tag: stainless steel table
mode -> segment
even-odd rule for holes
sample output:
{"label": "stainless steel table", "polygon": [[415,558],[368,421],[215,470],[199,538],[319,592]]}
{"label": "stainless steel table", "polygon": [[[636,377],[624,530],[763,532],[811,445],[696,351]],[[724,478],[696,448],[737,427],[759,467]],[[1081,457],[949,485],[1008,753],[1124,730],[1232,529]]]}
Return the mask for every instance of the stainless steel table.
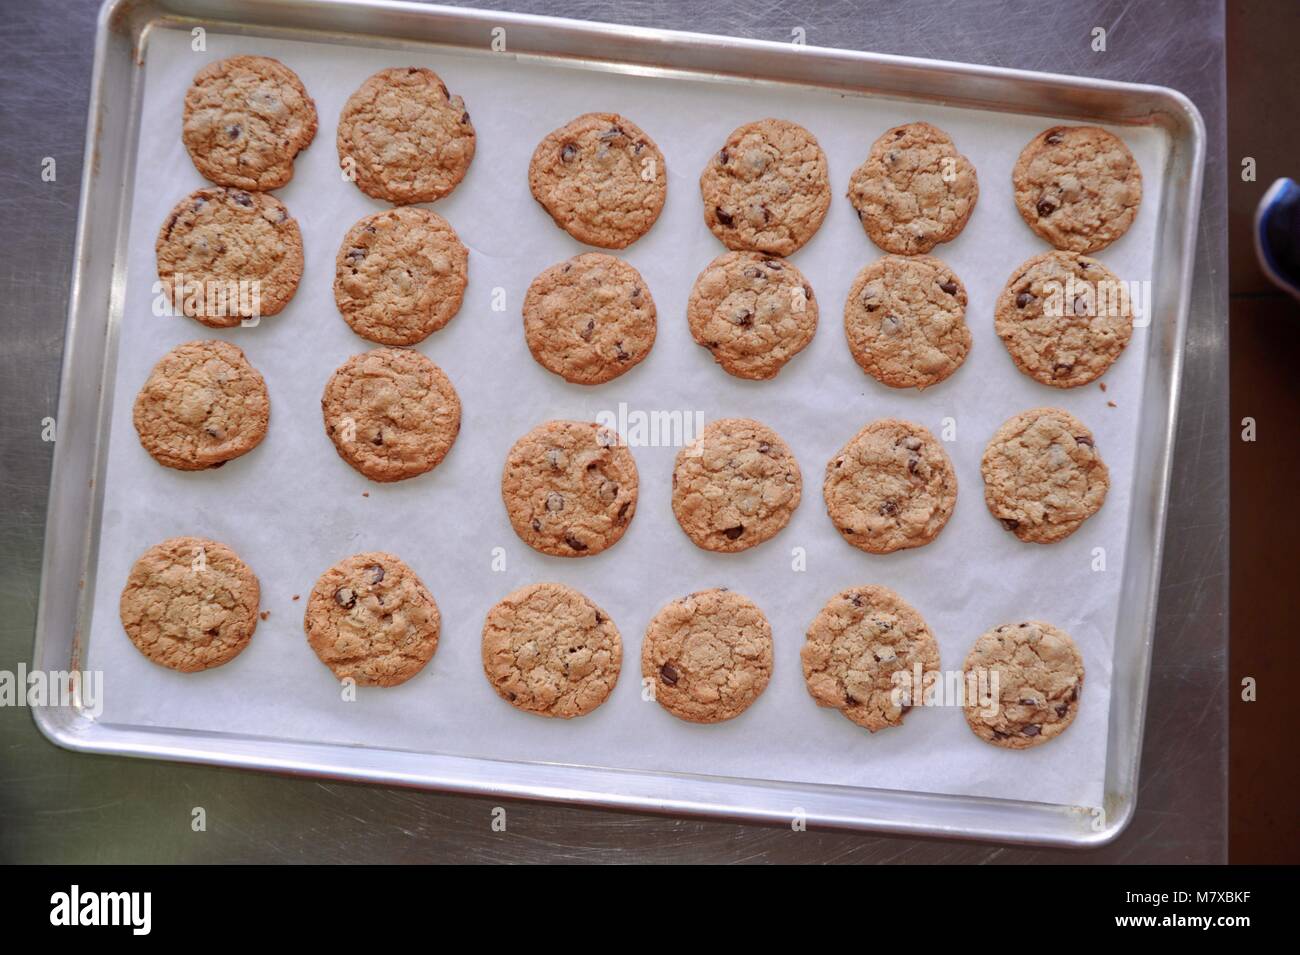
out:
{"label": "stainless steel table", "polygon": [[[508,829],[494,833],[492,800],[68,753],[44,741],[24,708],[0,707],[0,862],[214,861],[317,862],[446,861],[1221,862],[1226,861],[1227,440],[1226,236],[1223,9],[1218,0],[1132,0],[1125,2],[966,0],[747,4],[742,0],[627,2],[502,0],[462,4],[783,41],[802,27],[808,43],[1171,85],[1194,99],[1207,121],[1209,151],[1167,536],[1139,805],[1132,827],[1112,846],[1090,853],[1053,852],[644,816],[531,803],[507,804]],[[42,420],[55,412],[83,145],[95,9],[91,2],[0,0],[0,216],[10,237],[0,264],[0,494],[0,670],[14,670],[31,655],[51,446],[42,440]],[[206,810],[207,831],[191,831],[193,808]],[[55,181],[42,179],[44,157],[55,157]],[[1091,48],[1096,27],[1106,29],[1106,51]]]}

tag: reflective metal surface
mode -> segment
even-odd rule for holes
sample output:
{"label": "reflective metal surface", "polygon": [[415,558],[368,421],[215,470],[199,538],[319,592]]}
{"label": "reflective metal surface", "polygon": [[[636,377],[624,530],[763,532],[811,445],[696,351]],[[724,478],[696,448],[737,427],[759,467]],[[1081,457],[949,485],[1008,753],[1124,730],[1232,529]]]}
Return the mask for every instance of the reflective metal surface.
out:
{"label": "reflective metal surface", "polygon": [[[3,791],[7,821],[0,843],[5,853],[31,857],[41,845],[60,847],[56,858],[82,858],[77,845],[57,837],[58,828],[43,824],[51,791],[10,766],[64,765],[64,785],[77,787],[63,808],[82,819],[86,782],[109,767],[138,781],[113,787],[121,795],[146,791],[155,811],[142,813],[132,806],[103,811],[111,818],[139,827],[172,813],[175,839],[141,856],[130,843],[115,838],[103,844],[103,858],[165,858],[168,852],[196,852],[207,858],[256,858],[312,833],[319,837],[318,854],[297,858],[409,858],[408,850],[489,859],[528,846],[527,858],[563,857],[564,846],[590,845],[596,853],[626,847],[642,858],[743,858],[756,848],[771,852],[768,858],[834,858],[846,852],[865,860],[907,852],[910,858],[982,858],[985,851],[976,847],[928,844],[707,823],[655,820],[534,805],[509,806],[506,833],[494,833],[490,826],[493,802],[280,779],[257,779],[244,774],[163,766],[124,765],[120,761],[81,756],[83,766],[63,762],[74,757],[51,750],[10,710],[0,713],[6,743]],[[1108,857],[1221,859],[1223,852],[1223,713],[1219,699],[1222,688],[1224,531],[1222,305],[1219,284],[1204,285],[1214,271],[1201,267],[1188,338],[1188,380],[1175,470],[1152,686],[1152,707],[1142,792],[1135,826],[1104,854]],[[1119,50],[1121,37],[1134,44],[1159,39],[1144,57],[1109,75],[1174,84],[1198,99],[1210,127],[1211,161],[1199,253],[1202,262],[1216,263],[1222,259],[1222,196],[1218,189],[1217,135],[1222,125],[1221,26],[1218,8],[1205,6],[1199,26],[1211,30],[1202,41],[1212,69],[1186,76],[1170,71],[1168,75],[1141,74],[1137,62],[1149,70],[1177,25],[1188,23],[1185,4],[1175,13],[1159,4],[1144,4],[1116,20],[1114,10],[1092,11],[1085,26],[1073,6],[1040,29],[1058,42],[1063,30],[1096,67],[1114,53],[1093,53],[1089,46],[1091,27],[1109,24],[1108,50]],[[954,38],[951,52],[894,46],[885,50],[1086,73],[1083,61],[1027,62],[983,55],[969,46],[969,31]],[[809,43],[837,44],[816,34],[824,12],[792,19],[790,27],[777,33],[695,21],[641,20],[656,25],[785,39],[794,27],[805,29]],[[309,811],[306,818],[251,812],[238,829],[216,832],[239,816],[239,792],[265,794],[256,800],[266,807],[278,797]],[[466,829],[407,846],[400,834],[425,828],[448,812],[465,823]],[[1189,755],[1198,783],[1170,785],[1169,742]],[[1161,647],[1175,628],[1180,638],[1176,686],[1168,681],[1175,671],[1161,657]],[[14,395],[6,405],[5,441],[22,422],[22,395]],[[962,5],[961,18],[987,15],[989,24],[1007,21],[991,5]],[[894,5],[884,5],[871,16],[871,48],[882,49],[879,30]],[[190,809],[201,804],[209,813],[208,833],[190,834]],[[22,657],[17,634],[6,633],[1,666]],[[315,813],[333,803],[352,821],[335,826]],[[1178,798],[1191,804],[1178,811],[1180,837],[1169,839],[1170,808]],[[6,456],[6,467],[16,466],[43,450],[29,442],[27,449]],[[357,822],[380,826],[387,836],[379,840],[358,838]],[[722,832],[739,852],[719,852],[707,839]],[[1192,490],[1200,510],[1189,518],[1180,495]],[[1153,775],[1166,804],[1148,809]],[[683,831],[692,837],[667,855],[661,847]],[[911,5],[912,26],[938,23]],[[862,27],[832,31],[837,40],[866,33]],[[1185,453],[1190,416],[1194,421],[1191,466]],[[37,442],[41,415],[25,410]],[[1000,49],[1003,41],[985,32],[991,52]],[[854,23],[852,11],[841,11],[839,26]],[[619,20],[613,9],[590,15]],[[276,826],[283,826],[290,841],[275,838]],[[1022,38],[1033,17],[1026,17],[1017,32]],[[898,36],[906,35],[907,19],[899,18]],[[1155,736],[1164,740],[1158,754],[1151,751]],[[994,856],[1010,857],[1011,850],[995,850]],[[7,628],[17,623],[16,614],[8,614]],[[6,149],[20,138],[6,137]],[[138,789],[140,778],[154,782]],[[1152,831],[1166,834],[1153,842]],[[1187,564],[1194,555],[1201,566]]]}

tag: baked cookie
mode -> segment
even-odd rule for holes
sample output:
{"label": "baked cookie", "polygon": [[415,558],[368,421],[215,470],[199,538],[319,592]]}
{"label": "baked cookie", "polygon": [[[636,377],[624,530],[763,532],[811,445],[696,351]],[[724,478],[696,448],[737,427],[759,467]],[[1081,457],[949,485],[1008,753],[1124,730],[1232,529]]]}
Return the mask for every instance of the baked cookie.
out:
{"label": "baked cookie", "polygon": [[977,685],[991,694],[996,673],[998,706],[984,706],[977,700],[964,706],[964,713],[971,730],[986,742],[1009,749],[1025,749],[1047,742],[1067,729],[1077,715],[1084,676],[1084,665],[1080,652],[1069,635],[1047,623],[1035,621],[997,627],[978,638],[964,662],[965,686]]}
{"label": "baked cookie", "polygon": [[830,205],[830,188],[826,157],[815,137],[808,130],[792,122],[770,118],[743,125],[732,132],[721,149],[710,160],[699,178],[706,225],[728,249],[753,251],[787,257],[803,246],[819,229]]}
{"label": "baked cookie", "polygon": [[168,352],[155,366],[134,402],[133,419],[142,447],[162,465],[181,470],[198,470],[217,467],[250,451],[261,442],[267,431],[270,407],[269,398],[263,377],[250,365],[240,347],[221,341],[196,341],[180,345]]}
{"label": "baked cookie", "polygon": [[383,483],[403,480],[430,471],[442,461],[460,432],[461,403],[451,382],[438,366],[418,352],[407,349],[380,348],[354,356],[337,369],[327,384],[321,400],[325,429],[341,457],[369,479]]}
{"label": "baked cookie", "polygon": [[761,610],[747,598],[722,588],[693,593],[662,608],[650,622],[642,646],[642,677],[654,687],[655,700],[673,716],[695,723],[714,723],[732,719],[748,708],[766,688],[773,668],[773,641],[770,625]]}
{"label": "baked cookie", "polygon": [[409,566],[389,552],[367,552],[345,558],[326,571],[316,582],[308,599],[303,626],[311,648],[339,680],[352,679],[359,685],[394,686],[409,680],[427,664],[437,649],[440,630],[440,614],[434,598]]}
{"label": "baked cookie", "polygon": [[579,241],[596,247],[623,249],[650,230],[662,211],[668,186],[665,161],[655,142],[631,121],[615,113],[589,113],[580,116],[546,136],[537,146],[529,165],[529,185],[533,196],[560,228]]}
{"label": "baked cookie", "polygon": [[356,223],[345,236],[337,255],[334,294],[340,313],[358,335],[383,345],[414,345],[447,324],[460,310],[468,278],[468,252],[449,223],[443,217],[422,208],[401,207],[369,215]]}
{"label": "baked cookie", "polygon": [[618,681],[622,658],[622,641],[618,630],[608,615],[581,593],[558,583],[539,583],[512,592],[489,611],[483,628],[482,659],[485,673],[499,695],[519,709],[545,716],[569,718],[585,715],[603,703]]}
{"label": "baked cookie", "polygon": [[922,690],[909,682],[895,683],[895,673],[913,674],[919,664],[922,675],[939,672],[939,650],[933,634],[921,615],[892,590],[876,585],[843,590],[827,603],[810,625],[801,654],[803,671],[808,691],[818,705],[838,709],[845,717],[873,732],[901,724],[914,705],[923,705]]}
{"label": "baked cookie", "polygon": [[698,439],[678,453],[672,479],[672,507],[680,526],[697,546],[714,552],[738,552],[763,543],[785,527],[800,502],[802,483],[800,469],[788,446],[772,429],[752,419],[734,418],[715,421],[706,426]]}
{"label": "baked cookie", "polygon": [[147,550],[133,565],[120,598],[120,616],[125,632],[138,650],[155,663],[186,673],[217,667],[235,658],[248,644],[257,626],[260,591],[258,579],[244,562],[226,545],[197,537],[179,537],[163,541]]}
{"label": "baked cookie", "polygon": [[995,329],[1020,370],[1041,383],[1065,389],[1085,385],[1100,377],[1120,355],[1132,336],[1133,315],[1125,285],[1099,261],[1073,252],[1052,251],[1030,258],[1019,267],[1004,287],[995,305]]}
{"label": "baked cookie", "polygon": [[233,327],[243,320],[271,316],[283,310],[295,293],[303,271],[303,249],[300,228],[281,201],[269,194],[222,187],[207,187],[190,194],[173,208],[158,235],[155,248],[158,272],[164,294],[177,311],[211,327]]}
{"label": "baked cookie", "polygon": [[986,447],[981,463],[986,503],[993,516],[1023,542],[1050,543],[1066,538],[1102,507],[1109,487],[1109,472],[1097,451],[1092,433],[1081,421],[1058,408],[1037,408],[1012,417],[999,428]]}
{"label": "baked cookie", "polygon": [[656,310],[652,295],[638,271],[625,261],[603,253],[585,253],[548,268],[532,281],[523,304],[524,332],[529,349],[538,363],[572,383],[591,385],[607,382],[631,369],[648,355],[656,338]]}
{"label": "baked cookie", "polygon": [[182,140],[199,173],[215,184],[260,192],[280,187],[291,181],[295,157],[312,142],[317,130],[317,111],[298,76],[276,59],[241,55],[211,63],[198,72],[184,99]]}
{"label": "baked cookie", "polygon": [[638,493],[638,472],[630,449],[620,444],[617,434],[592,422],[549,421],[534,428],[515,443],[507,456],[502,481],[502,497],[514,530],[525,543],[539,552],[562,557],[585,557],[599,553],[619,541],[635,515]]}
{"label": "baked cookie", "polygon": [[401,205],[433,201],[448,195],[465,176],[476,150],[476,134],[461,96],[452,96],[438,75],[428,68],[389,68],[371,75],[346,102],[339,119],[336,141],[342,169],[367,196]]}
{"label": "baked cookie", "polygon": [[945,526],[955,506],[958,489],[954,468],[941,443],[923,426],[896,419],[880,419],[865,426],[827,464],[823,491],[828,514],[847,542],[866,552],[880,554],[921,546],[933,540]]}
{"label": "baked cookie", "polygon": [[1103,249],[1124,234],[1132,224],[1142,199],[1142,179],[1139,167],[1122,140],[1103,129],[1092,126],[1055,126],[1040,133],[1023,149],[1011,173],[1015,200],[1021,216],[1033,231],[1056,248],[1087,254]]}
{"label": "baked cookie", "polygon": [[888,255],[864,267],[858,274],[847,297],[844,314],[845,330],[851,353],[860,367],[882,383],[895,388],[914,387],[919,390],[947,379],[964,361],[971,346],[971,334],[965,321],[966,291],[959,279],[940,259],[930,256],[907,257]]}
{"label": "baked cookie", "polygon": [[699,274],[688,301],[688,324],[696,342],[710,351],[723,369],[733,376],[760,381],[774,377],[789,360],[809,345],[816,331],[819,310],[812,288],[799,269],[788,261],[753,252],[730,251],[716,258]]}
{"label": "baked cookie", "polygon": [[951,241],[964,229],[980,194],[975,169],[943,130],[922,121],[891,128],[875,141],[865,162],[851,175],[848,196],[871,240],[884,251],[902,255],[928,254],[938,243]]}

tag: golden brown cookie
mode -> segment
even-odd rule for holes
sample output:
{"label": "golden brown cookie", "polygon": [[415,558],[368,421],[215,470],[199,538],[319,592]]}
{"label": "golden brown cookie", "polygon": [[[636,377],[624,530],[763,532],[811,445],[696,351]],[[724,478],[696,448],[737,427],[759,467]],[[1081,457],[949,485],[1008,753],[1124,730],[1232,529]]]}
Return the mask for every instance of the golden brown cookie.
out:
{"label": "golden brown cookie", "polygon": [[705,427],[701,436],[677,455],[672,482],[672,508],[681,527],[697,546],[715,552],[740,552],[768,540],[786,526],[800,502],[802,483],[799,467],[789,447],[773,430],[753,419],[732,418],[715,421]]}
{"label": "golden brown cookie", "polygon": [[171,350],[157,363],[136,398],[132,416],[142,447],[162,465],[182,470],[198,470],[217,467],[255,448],[267,432],[270,404],[264,380],[237,346],[216,340],[188,342]]}
{"label": "golden brown cookie", "polygon": [[1020,214],[1033,231],[1056,248],[1081,253],[1097,252],[1112,243],[1130,228],[1142,200],[1142,179],[1140,169],[1122,139],[1096,126],[1054,126],[1041,132],[1023,149],[1011,173],[1015,199]]}
{"label": "golden brown cookie", "polygon": [[992,515],[1021,540],[1036,543],[1051,543],[1068,537],[1102,507],[1109,487],[1109,473],[1095,446],[1093,435],[1081,421],[1059,408],[1037,408],[1015,416],[1004,423],[989,442],[982,459],[981,470],[985,483],[985,501]]}
{"label": "golden brown cookie", "polygon": [[341,168],[368,196],[400,205],[431,202],[449,194],[464,177],[475,154],[476,134],[462,98],[451,94],[439,76],[430,69],[411,67],[384,69],[369,77],[345,104],[338,123],[337,144]]}
{"label": "golden brown cookie", "polygon": [[440,630],[440,614],[434,598],[408,565],[389,552],[368,552],[347,557],[326,571],[314,585],[305,610],[304,627],[310,647],[339,680],[352,679],[359,685],[394,686],[409,680],[427,664],[437,649]]}
{"label": "golden brown cookie", "polygon": [[964,714],[972,732],[989,744],[1011,749],[1026,749],[1052,740],[1070,726],[1078,712],[1084,676],[1083,658],[1073,640],[1063,631],[1040,620],[1000,626],[982,635],[970,650],[964,665],[964,686],[983,686],[990,694],[996,680],[998,704],[985,706],[980,700],[966,702]]}
{"label": "golden brown cookie", "polygon": [[618,681],[622,658],[622,641],[618,630],[608,615],[581,593],[558,583],[538,583],[512,592],[488,612],[482,633],[482,657],[485,673],[499,695],[519,709],[545,716],[567,718],[585,715],[603,703]]}
{"label": "golden brown cookie", "polygon": [[155,663],[186,673],[217,667],[233,659],[247,646],[257,626],[260,589],[256,576],[230,548],[218,542],[195,537],[179,537],[163,541],[147,550],[134,564],[120,598],[120,616],[125,632],[139,651]]}
{"label": "golden brown cookie", "polygon": [[259,56],[235,56],[209,64],[198,72],[185,96],[182,135],[183,142],[200,174],[214,183],[245,190],[264,191],[279,188],[292,180],[294,158],[313,141],[318,126],[315,106],[297,75],[277,60]]}
{"label": "golden brown cookie", "polygon": [[572,383],[592,385],[610,381],[634,367],[648,355],[656,338],[656,308],[652,297],[638,270],[625,261],[603,253],[585,253],[550,267],[535,278],[528,289],[522,309],[526,342],[536,362]]}
{"label": "golden brown cookie", "polygon": [[799,124],[770,118],[743,125],[732,132],[720,150],[710,160],[699,178],[706,225],[728,249],[753,251],[785,257],[793,254],[817,232],[830,205],[830,188],[826,157],[815,137]]}
{"label": "golden brown cookie", "polygon": [[654,687],[655,700],[669,713],[689,722],[712,723],[733,719],[753,704],[769,683],[773,665],[773,643],[770,625],[761,610],[749,599],[723,588],[694,593],[662,608],[649,624],[642,646],[642,678]]}
{"label": "golden brown cookie", "polygon": [[615,113],[586,113],[550,133],[538,144],[529,165],[529,184],[533,196],[559,226],[577,240],[593,246],[612,249],[623,249],[650,230],[659,216],[666,198],[667,174],[663,156],[652,139],[631,121]]}
{"label": "golden brown cookie", "polygon": [[1020,370],[1039,382],[1059,388],[1077,387],[1090,383],[1105,373],[1127,346],[1133,332],[1133,315],[1129,297],[1123,283],[1099,261],[1072,252],[1054,251],[1038,255],[1024,262],[1007,282],[995,305],[995,329]]}
{"label": "golden brown cookie", "polygon": [[817,327],[818,307],[812,288],[799,269],[788,261],[758,253],[732,251],[715,258],[698,276],[687,304],[688,323],[695,341],[710,351],[720,366],[732,376],[755,380],[770,379],[811,342]]}
{"label": "golden brown cookie", "polygon": [[443,217],[419,207],[401,207],[369,215],[356,223],[345,236],[337,255],[334,288],[335,301],[342,315],[357,334],[381,345],[414,345],[446,325],[460,309],[468,279],[468,252],[451,226]]}
{"label": "golden brown cookie", "polygon": [[925,545],[939,535],[952,513],[957,499],[957,482],[951,461],[941,443],[924,426],[896,419],[880,419],[865,426],[828,463],[825,474],[824,495],[829,517],[848,543],[870,553],[882,554]]}
{"label": "golden brown cookie", "polygon": [[870,239],[884,251],[902,255],[926,254],[939,243],[951,241],[963,230],[977,202],[979,190],[975,169],[944,131],[928,123],[916,122],[888,129],[872,146],[867,159],[851,176],[848,195]]}
{"label": "golden brown cookie", "polygon": [[321,402],[325,428],[341,457],[366,477],[383,483],[403,480],[430,471],[442,461],[459,433],[462,407],[454,386],[438,366],[418,352],[408,349],[380,348],[352,357],[336,370],[326,386]]}
{"label": "golden brown cookie", "polygon": [[295,294],[303,270],[303,249],[300,228],[281,201],[268,194],[221,187],[208,187],[192,193],[174,207],[159,233],[155,246],[158,272],[164,296],[182,313],[210,327],[231,327],[250,319],[278,314]]}
{"label": "golden brown cookie", "polygon": [[908,711],[922,703],[921,688],[896,682],[895,673],[914,674],[918,664],[922,674],[939,672],[939,653],[935,638],[921,615],[892,590],[877,585],[846,589],[831,599],[811,623],[801,655],[807,689],[818,705],[839,709],[847,718],[873,732],[902,723]]}
{"label": "golden brown cookie", "polygon": [[864,267],[858,274],[847,297],[844,313],[845,332],[854,361],[867,373],[892,388],[914,387],[920,390],[947,379],[965,360],[971,345],[971,335],[965,320],[966,290],[955,274],[940,260],[932,256],[907,257],[888,255]]}
{"label": "golden brown cookie", "polygon": [[507,456],[502,481],[502,497],[513,528],[524,542],[542,553],[564,557],[585,557],[599,553],[620,540],[635,515],[638,493],[638,473],[630,449],[620,444],[617,434],[592,422],[550,421],[534,428],[515,443]]}

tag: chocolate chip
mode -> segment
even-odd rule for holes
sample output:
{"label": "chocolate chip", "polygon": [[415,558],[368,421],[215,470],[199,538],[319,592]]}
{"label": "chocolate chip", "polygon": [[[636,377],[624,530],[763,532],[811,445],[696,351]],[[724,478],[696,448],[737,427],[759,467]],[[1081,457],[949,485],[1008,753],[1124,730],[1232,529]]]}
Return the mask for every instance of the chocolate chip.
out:
{"label": "chocolate chip", "polygon": [[1000,521],[1006,530],[1013,531],[1019,528],[1020,522],[1016,519],[1008,518],[1004,518]]}
{"label": "chocolate chip", "polygon": [[731,227],[734,223],[734,218],[719,207],[715,207],[715,216],[720,224],[727,227]]}
{"label": "chocolate chip", "polygon": [[588,545],[579,540],[570,533],[567,533],[564,538],[565,544],[575,551],[584,551],[588,549]]}
{"label": "chocolate chip", "polygon": [[1058,363],[1053,366],[1053,373],[1054,377],[1069,374],[1074,367],[1073,363]]}
{"label": "chocolate chip", "polygon": [[531,522],[531,527],[534,532],[541,532],[541,525],[538,519],[534,518]]}
{"label": "chocolate chip", "polygon": [[727,148],[722,148],[718,154],[718,162],[723,165],[727,164],[730,157]]}
{"label": "chocolate chip", "polygon": [[605,618],[601,612],[597,611],[595,613],[595,621],[598,625],[604,622]]}
{"label": "chocolate chip", "polygon": [[619,523],[624,523],[627,519],[627,513],[630,507],[631,503],[629,500],[628,502],[624,502],[617,513],[616,518]]}
{"label": "chocolate chip", "polygon": [[733,527],[728,528],[723,531],[724,536],[728,539],[733,541],[738,539],[744,532],[744,525],[738,525]]}
{"label": "chocolate chip", "polygon": [[764,260],[764,265],[769,269],[775,271],[779,271],[783,270],[783,266],[781,262],[775,259],[769,258]]}
{"label": "chocolate chip", "polygon": [[1036,299],[1029,291],[1021,291],[1016,298],[1016,306],[1023,309]]}
{"label": "chocolate chip", "polygon": [[584,329],[580,333],[580,337],[585,341],[590,341],[594,333],[594,319],[589,319]]}
{"label": "chocolate chip", "polygon": [[766,454],[771,450],[771,444],[765,441],[761,441],[757,447],[758,452]]}
{"label": "chocolate chip", "polygon": [[958,289],[958,287],[955,281],[950,280],[940,284],[941,290],[947,294],[951,295],[955,295]]}
{"label": "chocolate chip", "polygon": [[630,354],[624,350],[621,340],[620,342],[616,342],[616,359],[620,362],[624,362],[630,359]]}
{"label": "chocolate chip", "polygon": [[1046,144],[1057,144],[1061,142],[1063,138],[1063,133],[1058,130],[1051,132],[1045,139]]}
{"label": "chocolate chip", "polygon": [[229,139],[232,140],[238,139],[242,131],[242,127],[238,124],[232,124],[226,127],[225,131]]}
{"label": "chocolate chip", "polygon": [[1057,205],[1049,199],[1045,198],[1039,200],[1036,206],[1037,213],[1040,218],[1049,216],[1057,209]]}
{"label": "chocolate chip", "polygon": [[215,439],[219,440],[224,437],[224,432],[219,428],[209,426],[204,429],[206,434]]}
{"label": "chocolate chip", "polygon": [[860,593],[855,593],[849,598],[854,607],[860,607],[864,606],[864,601]]}
{"label": "chocolate chip", "polygon": [[910,475],[917,476],[918,474],[918,465],[919,459],[915,457],[910,457],[908,461],[907,468]]}
{"label": "chocolate chip", "polygon": [[635,286],[630,294],[630,298],[634,301],[638,300],[640,297],[643,289],[639,286]]}
{"label": "chocolate chip", "polygon": [[360,260],[365,258],[366,254],[366,250],[358,247],[354,247],[349,250],[345,258],[349,260],[354,264]]}
{"label": "chocolate chip", "polygon": [[678,671],[669,663],[664,663],[660,670],[660,677],[663,683],[669,686],[674,686],[678,683],[679,677]]}
{"label": "chocolate chip", "polygon": [[466,125],[470,123],[470,116],[468,112],[464,111],[462,115],[460,120],[461,124],[466,124]]}
{"label": "chocolate chip", "polygon": [[370,583],[377,584],[383,581],[385,577],[385,571],[383,567],[378,564],[368,566],[367,570],[370,575]]}
{"label": "chocolate chip", "polygon": [[383,446],[383,441],[382,432],[378,432],[371,442],[374,446]]}
{"label": "chocolate chip", "polygon": [[1089,436],[1075,436],[1076,444],[1089,447],[1095,447],[1093,439]]}
{"label": "chocolate chip", "polygon": [[239,206],[247,208],[252,208],[254,203],[251,197],[247,192],[231,192],[231,197]]}
{"label": "chocolate chip", "polygon": [[355,606],[357,598],[355,593],[350,587],[341,587],[335,591],[334,598],[337,604],[345,609],[351,609]]}
{"label": "chocolate chip", "polygon": [[1055,707],[1055,711],[1058,717],[1064,717],[1069,708],[1069,703],[1060,703]]}
{"label": "chocolate chip", "polygon": [[1021,730],[1022,735],[1029,737],[1034,737],[1039,735],[1041,731],[1041,726],[1037,724],[1029,724]]}
{"label": "chocolate chip", "polygon": [[992,730],[992,734],[993,738],[998,740],[1005,739],[1009,738],[1009,734],[1000,731],[996,730]]}
{"label": "chocolate chip", "polygon": [[[439,87],[442,94],[446,99],[450,100],[451,96],[448,89],[444,83],[440,82]],[[418,73],[418,69],[413,68],[408,71],[412,74]]]}
{"label": "chocolate chip", "polygon": [[578,150],[574,143],[570,142],[564,144],[561,150],[561,161],[566,163],[570,162],[577,156]]}
{"label": "chocolate chip", "polygon": [[742,310],[734,319],[736,325],[742,328],[747,328],[753,326],[752,312],[748,310]]}
{"label": "chocolate chip", "polygon": [[619,126],[613,126],[600,134],[598,139],[603,142],[610,142],[624,135],[624,131]]}
{"label": "chocolate chip", "polygon": [[879,507],[879,513],[883,516],[890,516],[895,515],[898,511],[898,504],[892,500],[885,500]]}
{"label": "chocolate chip", "polygon": [[1037,706],[1038,704],[1036,700],[1031,698],[1023,698],[1019,700],[1020,705],[1033,706]]}
{"label": "chocolate chip", "polygon": [[546,499],[546,509],[551,512],[560,512],[564,507],[564,500],[563,496],[555,492],[551,492]]}

